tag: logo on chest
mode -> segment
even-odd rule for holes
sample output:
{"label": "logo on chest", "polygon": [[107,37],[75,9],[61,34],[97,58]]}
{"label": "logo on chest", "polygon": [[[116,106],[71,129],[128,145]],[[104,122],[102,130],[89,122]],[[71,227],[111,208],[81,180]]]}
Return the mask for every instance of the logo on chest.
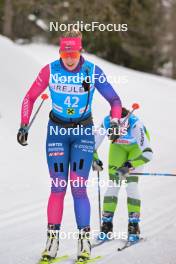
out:
{"label": "logo on chest", "polygon": [[131,141],[126,139],[117,139],[116,138],[115,143],[120,144],[127,144],[125,145],[131,144]]}
{"label": "logo on chest", "polygon": [[67,108],[67,113],[68,115],[72,115],[75,114],[75,109],[73,108]]}
{"label": "logo on chest", "polygon": [[58,93],[69,94],[67,93],[72,94],[81,94],[85,92],[83,87],[80,85],[72,85],[66,84],[62,85],[64,84],[59,84],[51,83],[50,85],[50,89],[55,92]]}

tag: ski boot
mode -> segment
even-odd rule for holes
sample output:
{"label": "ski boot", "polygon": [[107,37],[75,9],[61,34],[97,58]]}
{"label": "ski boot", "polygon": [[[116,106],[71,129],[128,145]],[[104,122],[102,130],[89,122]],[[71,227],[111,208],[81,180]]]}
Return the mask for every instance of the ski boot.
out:
{"label": "ski boot", "polygon": [[47,237],[46,247],[42,254],[41,260],[46,261],[51,261],[51,260],[56,258],[58,249],[59,249],[59,233],[60,225],[53,225],[49,224],[48,226]]}
{"label": "ski boot", "polygon": [[88,260],[90,259],[91,251],[90,237],[90,227],[85,227],[87,228],[81,229],[79,230],[78,245],[78,250],[77,259],[76,263],[84,263]]}
{"label": "ski boot", "polygon": [[98,240],[110,240],[112,236],[113,230],[113,222],[112,224],[113,214],[111,213],[104,213],[102,219],[103,223],[102,221],[101,231],[98,237]]}
{"label": "ski boot", "polygon": [[140,219],[139,217],[140,217],[139,213],[130,213],[129,216],[128,231],[128,241],[131,242],[137,242],[139,240],[140,236],[140,232],[139,223]]}

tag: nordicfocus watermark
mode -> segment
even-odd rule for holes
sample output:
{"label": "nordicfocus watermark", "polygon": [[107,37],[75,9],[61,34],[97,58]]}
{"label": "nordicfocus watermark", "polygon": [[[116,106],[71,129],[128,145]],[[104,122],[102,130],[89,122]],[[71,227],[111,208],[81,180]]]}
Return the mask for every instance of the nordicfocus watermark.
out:
{"label": "nordicfocus watermark", "polygon": [[97,186],[98,183],[101,188],[107,187],[105,188],[117,188],[122,186],[126,187],[128,182],[125,176],[117,176],[117,179],[115,180],[108,180],[100,179],[98,182],[97,178],[94,178],[86,179],[80,176],[75,179],[68,179],[68,181],[58,177],[54,178],[50,178],[50,187],[52,187],[60,189],[65,189],[68,185],[69,183],[72,188],[92,188]]}
{"label": "nordicfocus watermark", "polygon": [[78,136],[78,135],[82,136],[84,135],[89,136],[93,135],[108,136],[114,135],[119,136],[126,136],[128,133],[128,127],[122,126],[118,127],[120,128],[116,130],[116,129],[110,127],[106,129],[102,127],[97,127],[93,126],[89,127],[85,127],[82,125],[78,125],[75,127],[69,127],[67,128],[58,126],[54,126],[50,125],[49,130],[49,132],[50,136],[54,136],[52,135],[59,136],[57,135],[64,136],[69,136],[73,135]]}
{"label": "nordicfocus watermark", "polygon": [[74,30],[85,31],[89,32],[100,31],[105,31],[114,32],[112,31],[120,32],[124,32],[128,31],[128,24],[124,24],[102,23],[97,21],[93,21],[89,23],[85,23],[82,21],[77,21],[74,23],[70,23],[66,24],[64,23],[54,22],[50,21],[49,26],[49,30],[52,31],[60,31],[62,32]]}
{"label": "nordicfocus watermark", "polygon": [[54,83],[61,84],[72,84],[70,83],[78,84],[82,83],[84,81],[88,82],[86,83],[94,83],[98,82],[102,84],[102,83],[109,82],[116,85],[117,84],[124,84],[128,83],[128,79],[127,76],[123,75],[114,75],[108,74],[107,76],[104,74],[98,75],[100,74],[94,73],[91,75],[87,75],[87,77],[85,81],[85,75],[83,73],[79,73],[79,72],[74,75],[62,75],[59,73],[51,74],[51,79]]}
{"label": "nordicfocus watermark", "polygon": [[[107,234],[104,233],[99,231],[98,229],[92,229],[91,231],[83,234],[82,235],[88,239],[94,240],[97,239],[97,238],[100,234],[102,239],[104,235],[105,236],[108,237],[109,240],[126,240],[128,236],[127,232],[110,232]],[[70,231],[66,232],[61,230],[57,232],[59,232],[59,239],[63,240],[68,239],[78,240],[81,234],[77,231],[74,232]],[[56,236],[56,231],[54,230],[50,230],[49,232],[53,237]]]}

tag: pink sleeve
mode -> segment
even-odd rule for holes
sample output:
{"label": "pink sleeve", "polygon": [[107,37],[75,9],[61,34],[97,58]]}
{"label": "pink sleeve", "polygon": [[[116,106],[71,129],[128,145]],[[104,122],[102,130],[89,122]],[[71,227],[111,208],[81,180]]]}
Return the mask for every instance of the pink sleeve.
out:
{"label": "pink sleeve", "polygon": [[116,118],[120,119],[121,117],[121,115],[122,109],[120,105],[114,105],[116,106],[112,106],[111,109],[111,116],[112,118]]}
{"label": "pink sleeve", "polygon": [[22,105],[21,112],[21,124],[28,124],[29,122],[33,107],[35,101],[40,95],[47,87],[49,83],[50,70],[49,65],[47,65],[43,68],[42,68],[33,84],[32,85],[24,98]]}

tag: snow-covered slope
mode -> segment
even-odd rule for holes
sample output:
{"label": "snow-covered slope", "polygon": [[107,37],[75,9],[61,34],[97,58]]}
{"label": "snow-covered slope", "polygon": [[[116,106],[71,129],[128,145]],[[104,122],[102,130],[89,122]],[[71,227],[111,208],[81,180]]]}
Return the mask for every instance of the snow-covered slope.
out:
{"label": "snow-covered slope", "polygon": [[[0,146],[1,150],[0,169],[0,248],[1,262],[8,264],[29,264],[36,263],[44,246],[46,237],[46,209],[49,192],[49,179],[45,156],[45,140],[48,115],[50,108],[50,101],[46,102],[29,134],[29,147],[23,148],[16,143],[16,135],[20,120],[20,108],[23,97],[42,66],[58,57],[58,48],[53,46],[35,44],[23,46],[18,46],[0,35],[0,51],[1,55],[0,66],[1,71],[0,80]],[[150,131],[152,144],[154,152],[154,158],[150,165],[146,167],[146,171],[175,172],[176,126],[174,121],[176,90],[176,82],[168,79],[135,71],[120,67],[100,59],[93,55],[85,54],[86,58],[96,63],[105,71],[108,76],[115,76],[119,81],[114,87],[120,95],[124,105],[130,107],[133,102],[138,102],[142,106],[138,113]],[[141,228],[142,234],[148,240],[123,252],[116,252],[117,247],[121,245],[119,241],[111,242],[93,250],[91,254],[104,256],[100,263],[107,263],[111,264],[120,263],[160,264],[164,263],[175,264],[176,255],[175,251],[176,245],[175,235],[176,229],[176,196],[175,192],[176,184],[176,178],[158,178],[146,177],[141,179],[140,184],[142,203],[142,215]],[[126,231],[127,223],[126,199],[124,189],[120,192],[119,210],[115,217],[115,231]],[[67,232],[76,230],[73,208],[73,203],[69,190],[65,200],[65,206],[63,222],[63,230]],[[93,105],[94,118],[96,123],[100,123],[104,115],[108,114],[109,106],[100,95],[96,92]],[[89,194],[92,205],[92,216],[91,221],[93,229],[98,229],[98,208],[96,187],[89,189]],[[60,246],[61,254],[70,253],[76,254],[76,240],[62,240]],[[99,153],[105,164],[105,170],[101,176],[107,179],[107,163],[108,139],[101,146]],[[91,177],[96,177],[95,173],[91,172]],[[40,99],[36,102],[35,110],[39,103]],[[102,187],[102,196],[106,189]]]}

